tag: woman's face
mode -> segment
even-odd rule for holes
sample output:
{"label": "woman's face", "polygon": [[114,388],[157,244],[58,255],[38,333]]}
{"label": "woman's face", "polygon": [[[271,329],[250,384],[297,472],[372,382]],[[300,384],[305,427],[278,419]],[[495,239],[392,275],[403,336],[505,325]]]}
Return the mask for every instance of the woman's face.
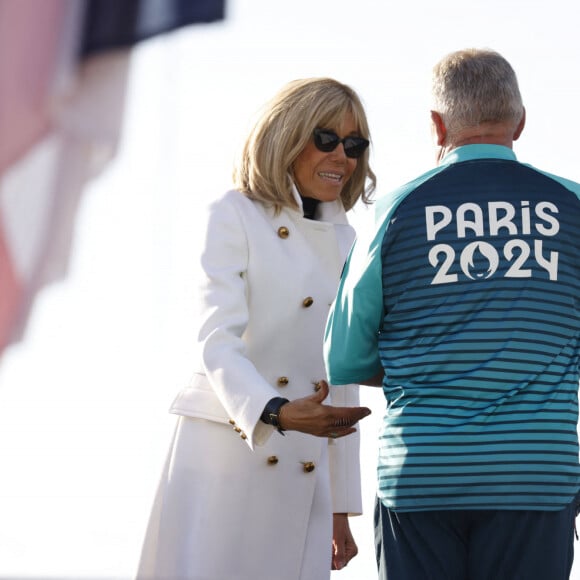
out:
{"label": "woman's face", "polygon": [[[293,173],[296,185],[301,195],[323,201],[333,201],[339,198],[341,191],[356,169],[357,163],[357,158],[350,158],[345,155],[343,144],[339,143],[333,151],[324,152],[317,149],[312,138],[296,159],[293,165]],[[352,114],[348,113],[338,127],[322,127],[326,129],[333,129],[341,139],[349,135],[358,135],[357,127],[354,121]]]}

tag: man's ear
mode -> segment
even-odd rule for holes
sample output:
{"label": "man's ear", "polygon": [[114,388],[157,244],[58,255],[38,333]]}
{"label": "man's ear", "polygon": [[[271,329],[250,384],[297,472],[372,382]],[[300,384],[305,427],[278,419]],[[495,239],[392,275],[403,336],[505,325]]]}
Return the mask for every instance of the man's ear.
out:
{"label": "man's ear", "polygon": [[526,117],[526,113],[525,108],[523,110],[522,117],[516,128],[515,132],[514,133],[513,140],[516,141],[520,136],[525,126]]}
{"label": "man's ear", "polygon": [[447,131],[442,118],[440,114],[435,111],[430,111],[431,115],[432,127],[433,133],[436,138],[436,144],[439,146],[443,146],[445,142],[447,134]]}

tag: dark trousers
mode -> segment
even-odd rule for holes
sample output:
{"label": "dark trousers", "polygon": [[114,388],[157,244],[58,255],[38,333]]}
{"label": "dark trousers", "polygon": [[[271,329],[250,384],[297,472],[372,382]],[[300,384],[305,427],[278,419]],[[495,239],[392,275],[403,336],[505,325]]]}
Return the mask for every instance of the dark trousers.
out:
{"label": "dark trousers", "polygon": [[377,562],[380,580],[568,580],[573,562],[575,518],[578,512],[579,500],[578,496],[570,505],[560,511],[460,510],[413,512],[395,512],[386,508],[378,499],[375,508],[375,533]]}

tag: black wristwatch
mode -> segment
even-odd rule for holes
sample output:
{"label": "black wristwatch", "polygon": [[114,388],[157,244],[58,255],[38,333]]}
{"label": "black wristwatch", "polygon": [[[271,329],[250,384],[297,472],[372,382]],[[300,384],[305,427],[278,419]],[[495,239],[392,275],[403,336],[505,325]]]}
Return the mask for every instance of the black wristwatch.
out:
{"label": "black wristwatch", "polygon": [[279,418],[280,410],[282,406],[289,402],[289,400],[285,398],[279,397],[275,397],[269,401],[266,405],[262,414],[260,418],[262,422],[273,426],[277,429],[279,433],[283,434],[284,429],[282,429],[279,423]]}

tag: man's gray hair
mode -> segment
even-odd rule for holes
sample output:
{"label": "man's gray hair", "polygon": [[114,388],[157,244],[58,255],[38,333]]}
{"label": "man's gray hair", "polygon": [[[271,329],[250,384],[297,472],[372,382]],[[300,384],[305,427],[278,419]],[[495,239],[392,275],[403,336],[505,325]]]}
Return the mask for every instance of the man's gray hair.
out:
{"label": "man's gray hair", "polygon": [[512,121],[516,124],[521,120],[524,110],[515,72],[507,60],[495,51],[484,49],[476,49],[472,48],[450,53],[437,63],[433,69],[432,82],[433,110],[440,114],[448,131],[452,133],[462,129],[488,123],[508,122]]}

